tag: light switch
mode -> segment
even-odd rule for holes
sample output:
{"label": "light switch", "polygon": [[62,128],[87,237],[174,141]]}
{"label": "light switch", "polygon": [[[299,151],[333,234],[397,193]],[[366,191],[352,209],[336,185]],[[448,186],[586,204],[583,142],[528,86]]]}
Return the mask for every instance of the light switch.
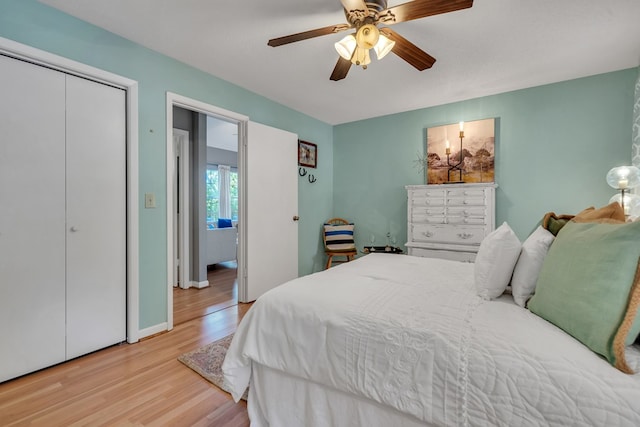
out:
{"label": "light switch", "polygon": [[145,208],[156,208],[156,202],[155,193],[145,193]]}

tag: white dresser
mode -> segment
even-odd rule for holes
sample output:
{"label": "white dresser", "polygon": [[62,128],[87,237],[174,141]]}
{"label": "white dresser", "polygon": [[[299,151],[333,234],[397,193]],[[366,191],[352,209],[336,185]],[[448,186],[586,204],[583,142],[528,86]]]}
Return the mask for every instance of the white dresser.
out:
{"label": "white dresser", "polygon": [[408,201],[408,224],[407,228],[408,240],[406,244],[409,255],[440,258],[472,262],[484,237],[495,229],[495,183],[487,184],[463,184],[417,185],[406,186]]}

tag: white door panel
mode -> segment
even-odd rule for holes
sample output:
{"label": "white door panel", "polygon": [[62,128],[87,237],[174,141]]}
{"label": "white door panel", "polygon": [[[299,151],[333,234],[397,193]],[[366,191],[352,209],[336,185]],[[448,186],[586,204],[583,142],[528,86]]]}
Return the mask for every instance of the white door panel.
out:
{"label": "white door panel", "polygon": [[4,380],[58,363],[65,359],[65,291],[64,172],[65,153],[64,104],[65,74],[0,55],[0,204],[0,340],[0,382]]}
{"label": "white door panel", "polygon": [[174,186],[174,195],[173,206],[174,210],[173,237],[174,241],[173,245],[174,249],[174,275],[173,286],[179,286],[184,289],[190,288],[190,258],[189,249],[190,245],[189,232],[190,204],[189,173],[189,132],[184,130],[173,128],[174,155],[172,157],[174,164],[172,181]]}
{"label": "white door panel", "polygon": [[247,131],[246,163],[247,169],[246,197],[247,207],[243,220],[247,221],[245,241],[246,245],[246,301],[253,301],[267,291],[298,276],[298,222],[293,219],[297,215],[298,209],[297,138],[296,134],[249,121]]}
{"label": "white door panel", "polygon": [[125,91],[72,76],[67,76],[67,225],[67,358],[72,358],[125,340],[126,332],[126,141]]}

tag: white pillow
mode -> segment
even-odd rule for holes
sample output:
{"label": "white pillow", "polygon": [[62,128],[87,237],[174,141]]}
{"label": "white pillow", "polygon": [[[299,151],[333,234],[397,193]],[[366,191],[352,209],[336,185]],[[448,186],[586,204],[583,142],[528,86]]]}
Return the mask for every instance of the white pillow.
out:
{"label": "white pillow", "polygon": [[501,226],[485,237],[481,243],[475,262],[474,271],[476,289],[479,296],[487,300],[496,298],[503,294],[509,283],[522,246],[518,238],[505,221]]}
{"label": "white pillow", "polygon": [[512,288],[512,294],[515,301],[519,306],[524,307],[527,301],[534,293],[537,279],[545,257],[555,237],[552,233],[540,226],[525,240],[521,252],[513,273],[511,284]]}

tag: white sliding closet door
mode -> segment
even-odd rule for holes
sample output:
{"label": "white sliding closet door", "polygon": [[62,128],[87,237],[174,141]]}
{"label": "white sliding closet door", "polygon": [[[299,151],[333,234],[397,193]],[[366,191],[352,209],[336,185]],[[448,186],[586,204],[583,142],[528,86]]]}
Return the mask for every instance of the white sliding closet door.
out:
{"label": "white sliding closet door", "polygon": [[5,57],[0,55],[0,173],[0,382],[65,360],[65,133],[65,107],[63,102],[65,95],[65,75],[48,69]]}
{"label": "white sliding closet door", "polygon": [[126,138],[125,91],[74,76],[67,76],[67,111],[66,122],[67,144],[66,168],[67,250],[67,359],[72,358],[126,340]]}

